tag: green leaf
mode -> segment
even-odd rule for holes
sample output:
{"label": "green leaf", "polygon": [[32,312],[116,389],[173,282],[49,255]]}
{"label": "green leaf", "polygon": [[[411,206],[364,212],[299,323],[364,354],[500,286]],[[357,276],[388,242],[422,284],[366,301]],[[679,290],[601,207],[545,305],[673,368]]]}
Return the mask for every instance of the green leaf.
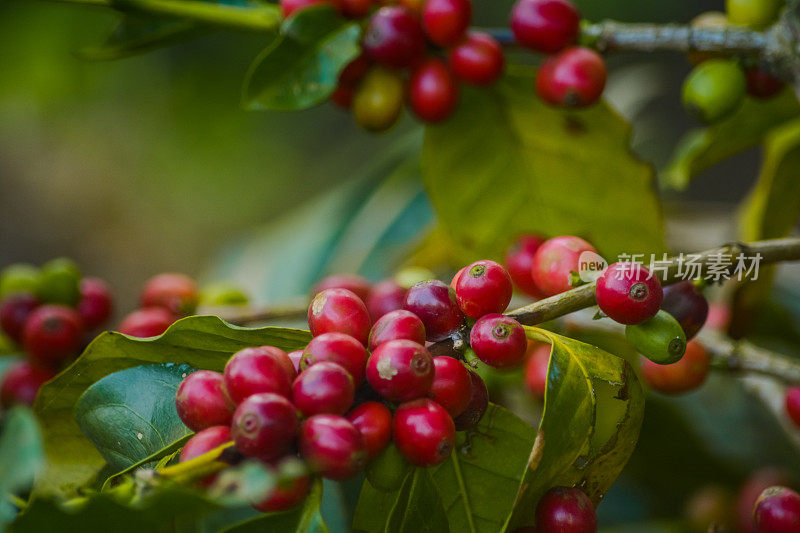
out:
{"label": "green leaf", "polygon": [[465,89],[461,103],[454,116],[442,124],[427,127],[422,157],[423,178],[440,221],[468,260],[477,257],[499,257],[514,237],[523,231],[537,231],[548,235],[575,234],[583,236],[611,258],[621,253],[659,252],[665,247],[660,209],[651,167],[633,157],[629,149],[630,126],[603,102],[582,111],[567,112],[549,107],[534,96],[531,76],[510,76],[489,89]]}
{"label": "green leaf", "polygon": [[42,439],[39,426],[32,412],[27,407],[15,407],[7,413],[2,434],[0,434],[0,530],[13,519],[16,512],[8,500],[7,496],[29,488],[43,465],[44,457]]}
{"label": "green leaf", "polygon": [[102,43],[82,48],[77,54],[83,58],[91,60],[106,60],[117,59],[143,53],[182,42],[210,32],[210,28],[188,20],[163,19],[130,14],[126,14]]}
{"label": "green leaf", "polygon": [[141,365],[161,363],[187,364],[195,368],[221,371],[230,355],[247,346],[272,345],[288,351],[303,347],[310,339],[309,332],[280,328],[246,328],[229,325],[217,317],[199,316],[179,320],[162,335],[151,339],[139,339],[112,332],[105,332],[95,339],[77,361],[40,389],[34,408],[42,424],[48,468],[38,479],[34,491],[38,494],[51,494],[70,495],[92,481],[104,464],[104,459],[82,432],[73,416],[73,409],[78,399],[93,383],[114,372]]}
{"label": "green leaf", "polygon": [[118,472],[108,477],[103,483],[101,490],[105,490],[111,487],[124,476],[138,469],[151,464],[162,463],[167,463],[178,454],[187,441],[194,435],[188,434],[183,437],[169,444],[161,449]]}
{"label": "green leaf", "polygon": [[311,492],[302,506],[296,509],[280,512],[264,514],[228,528],[224,529],[224,533],[262,533],[266,531],[272,531],[284,533],[294,532],[301,533],[327,533],[328,530],[323,521],[320,512],[320,506],[322,495],[322,482],[318,479],[312,488]]}
{"label": "green leaf", "polygon": [[326,100],[336,87],[340,71],[360,53],[359,42],[362,30],[357,23],[343,19],[331,6],[324,5],[300,10],[282,24],[280,37],[258,56],[250,68],[244,84],[243,99],[246,108],[252,110],[297,110],[309,108]]}

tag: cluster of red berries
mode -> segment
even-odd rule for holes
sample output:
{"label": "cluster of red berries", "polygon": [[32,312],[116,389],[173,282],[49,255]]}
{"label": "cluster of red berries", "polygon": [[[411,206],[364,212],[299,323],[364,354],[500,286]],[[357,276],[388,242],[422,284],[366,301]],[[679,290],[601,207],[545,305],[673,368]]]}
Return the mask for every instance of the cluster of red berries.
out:
{"label": "cluster of red berries", "polygon": [[184,274],[174,273],[163,273],[155,276],[146,281],[140,293],[140,308],[126,315],[118,326],[117,331],[135,337],[152,337],[162,334],[173,323],[178,319],[192,314],[197,307],[199,296],[198,286],[194,280]]}

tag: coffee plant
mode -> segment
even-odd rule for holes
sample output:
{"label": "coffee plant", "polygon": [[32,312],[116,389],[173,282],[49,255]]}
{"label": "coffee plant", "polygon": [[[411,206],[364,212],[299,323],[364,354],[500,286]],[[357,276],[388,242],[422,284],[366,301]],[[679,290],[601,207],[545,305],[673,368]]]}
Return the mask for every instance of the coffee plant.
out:
{"label": "coffee plant", "polygon": [[[153,276],[140,288],[138,308],[119,310],[113,288],[69,259],[6,265],[0,273],[0,429],[0,531],[134,531],[593,532],[611,523],[610,531],[800,532],[800,358],[800,331],[775,266],[800,260],[800,238],[791,236],[800,218],[800,104],[800,0],[732,0],[683,24],[589,22],[572,0],[520,0],[501,4],[463,0],[56,0],[114,12],[118,20],[105,41],[77,52],[85,60],[121,58],[223,32],[255,34],[264,48],[243,76],[242,105],[250,111],[296,112],[331,103],[369,133],[399,132],[396,145],[349,185],[286,216],[283,225],[253,239],[212,267],[206,284],[174,271]],[[658,63],[670,52],[684,55],[692,66],[676,99],[703,126],[686,134],[659,175],[630,148],[631,126],[604,98],[612,89],[616,54],[639,52]],[[663,197],[686,189],[700,172],[758,144],[765,149],[755,188],[741,203],[736,239],[694,252],[664,231]],[[649,511],[633,517],[613,508],[630,501]],[[685,480],[677,494],[666,480]]]}

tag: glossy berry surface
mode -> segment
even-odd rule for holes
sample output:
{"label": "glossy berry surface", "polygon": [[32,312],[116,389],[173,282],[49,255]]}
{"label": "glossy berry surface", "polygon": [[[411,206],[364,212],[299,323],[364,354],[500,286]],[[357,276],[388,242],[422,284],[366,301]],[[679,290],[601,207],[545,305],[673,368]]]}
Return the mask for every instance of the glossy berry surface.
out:
{"label": "glossy berry surface", "polygon": [[656,277],[651,275],[649,270],[637,263],[627,262],[618,262],[609,266],[598,279],[596,284],[595,295],[600,310],[610,318],[615,321],[622,324],[636,324],[652,318],[658,311],[662,303],[663,293],[660,281]]}
{"label": "glossy berry surface", "polygon": [[541,400],[544,398],[547,386],[548,369],[551,353],[551,346],[547,344],[539,344],[534,347],[525,365],[525,384],[528,391],[535,397]]}
{"label": "glossy berry surface", "polygon": [[[335,274],[324,278],[314,285],[311,291],[312,298],[324,290],[331,289],[345,289],[351,291],[363,301],[366,301],[372,290],[372,285],[369,280],[361,276],[353,274]],[[357,62],[364,61],[368,62],[362,54],[351,65]]]}
{"label": "glossy berry surface", "polygon": [[664,365],[658,364],[646,358],[642,358],[642,375],[646,383],[654,390],[667,394],[679,394],[696,389],[706,380],[710,367],[710,359],[705,349],[695,341],[687,343],[684,355],[678,362]]}
{"label": "glossy berry surface", "polygon": [[430,393],[432,399],[446,410],[452,417],[456,417],[464,411],[469,404],[472,394],[472,385],[469,371],[459,360],[446,356],[434,357],[434,378]]}
{"label": "glossy berry surface", "polygon": [[345,289],[327,289],[317,294],[312,301],[308,309],[308,321],[311,333],[315,337],[332,332],[344,333],[351,336],[364,345],[367,343],[371,324],[368,312],[364,303],[355,293]]}
{"label": "glossy berry surface", "polygon": [[421,320],[412,312],[400,309],[386,314],[376,321],[371,330],[369,340],[369,348],[373,351],[383,344],[389,341],[402,339],[414,341],[419,344],[424,345],[426,338],[425,328]]}
{"label": "glossy berry surface", "polygon": [[470,0],[427,0],[422,9],[422,17],[423,27],[430,41],[440,46],[447,47],[455,44],[464,37],[472,16],[472,6]]}
{"label": "glossy berry surface", "polygon": [[379,67],[372,67],[355,89],[351,105],[353,118],[357,124],[366,130],[377,133],[386,131],[396,124],[400,117],[404,108],[405,88],[404,80],[398,72]]}
{"label": "glossy berry surface", "polygon": [[231,430],[229,425],[209,427],[198,432],[188,440],[182,449],[179,458],[180,462],[185,462],[200,456],[232,440]]}
{"label": "glossy berry surface", "polygon": [[260,459],[266,461],[270,461],[279,457],[286,453],[294,439],[298,424],[297,412],[294,407],[285,397],[272,393],[261,393],[250,396],[239,405],[234,413],[232,425],[232,436],[237,448],[243,455]]}
{"label": "glossy berry surface", "polygon": [[457,281],[455,289],[458,305],[467,317],[477,319],[488,314],[502,313],[507,307],[511,299],[513,288],[511,279],[507,271],[500,264],[490,260],[481,260],[468,265]]}
{"label": "glossy berry surface", "polygon": [[668,365],[679,361],[684,354],[687,341],[683,330],[675,318],[661,309],[653,318],[639,324],[626,326],[625,330],[626,338],[631,345],[644,356],[652,361],[661,365]]}
{"label": "glossy berry surface", "polygon": [[80,350],[84,332],[83,324],[76,310],[68,307],[59,305],[44,305],[31,312],[23,328],[22,343],[32,362],[44,366],[57,366],[76,355]]}
{"label": "glossy berry surface", "polygon": [[402,455],[394,444],[390,443],[379,455],[369,461],[365,470],[366,478],[373,487],[381,491],[390,492],[398,490],[411,469],[411,466]]}
{"label": "glossy berry surface", "polygon": [[434,377],[434,366],[433,359],[425,347],[412,341],[404,340],[394,340],[383,344],[372,353],[367,364],[367,379],[371,387],[384,398],[396,402],[403,402],[423,397],[429,393]]}
{"label": "glossy berry surface", "polygon": [[457,83],[445,62],[437,58],[430,58],[421,63],[412,70],[408,86],[408,94],[410,106],[417,117],[425,122],[432,123],[441,122],[450,116],[456,108],[459,97],[459,89]]}
{"label": "glossy berry surface", "polygon": [[713,59],[704,62],[694,68],[684,81],[682,92],[682,102],[687,111],[698,119],[707,123],[716,122],[732,114],[742,103],[746,89],[746,79],[738,63],[732,60],[724,59]]}
{"label": "glossy berry surface", "polygon": [[523,326],[513,318],[497,314],[484,315],[475,323],[470,334],[470,345],[480,360],[489,365],[496,368],[506,368],[521,365],[528,345]]}
{"label": "glossy berry surface", "polygon": [[696,335],[706,322],[709,311],[709,304],[703,294],[699,292],[691,281],[686,280],[664,287],[661,309],[673,316],[681,326],[688,341]]}
{"label": "glossy berry surface", "polygon": [[[330,98],[335,104],[344,109],[350,109],[356,89],[361,81],[369,70],[371,63],[365,54],[361,54],[355,59],[346,65],[339,75],[336,87]],[[321,290],[335,287],[322,287],[322,289],[319,284],[312,288],[312,296]],[[365,295],[360,297],[365,298],[370,291],[366,290]],[[351,289],[345,286],[340,288],[345,288]],[[358,295],[358,290],[354,291]]]}
{"label": "glossy berry surface", "polygon": [[367,401],[350,411],[346,417],[359,431],[363,439],[368,459],[372,459],[381,453],[390,442],[392,433],[392,414],[384,404],[373,401]]}
{"label": "glossy berry surface", "polygon": [[742,483],[736,498],[736,531],[743,533],[756,533],[755,524],[753,518],[754,509],[756,502],[763,491],[772,486],[787,486],[792,482],[787,472],[771,467],[766,467],[757,470],[749,475],[747,479]]}
{"label": "glossy berry surface", "polygon": [[117,331],[130,336],[143,338],[156,336],[164,333],[175,320],[175,316],[165,309],[158,307],[150,307],[137,310],[127,315],[118,326]]}
{"label": "glossy berry surface", "polygon": [[589,498],[579,488],[563,487],[553,487],[542,496],[536,507],[536,528],[541,533],[592,533],[597,531],[597,519],[595,510]]}
{"label": "glossy berry surface", "polygon": [[345,418],[340,416],[323,414],[314,416],[308,419],[302,424],[299,435],[300,454],[307,462],[312,469],[324,477],[335,480],[341,480],[355,475],[363,466],[366,460],[366,451],[363,439],[357,428]]}
{"label": "glossy berry surface", "polygon": [[371,319],[375,322],[388,313],[394,311],[402,309],[404,299],[407,290],[391,279],[386,279],[374,285],[373,289],[365,302]]}
{"label": "glossy berry surface", "polygon": [[553,106],[566,107],[586,107],[592,105],[600,99],[604,89],[607,75],[605,61],[598,53],[588,48],[576,46],[568,48],[556,55],[548,58],[542,65],[537,75],[536,84],[537,95],[545,102]]}
{"label": "glossy berry surface", "polygon": [[82,279],[80,285],[80,298],[77,305],[77,309],[86,328],[93,329],[103,325],[110,318],[113,311],[113,300],[109,287],[102,279],[88,277]]}
{"label": "glossy berry surface", "polygon": [[538,288],[533,278],[532,271],[535,254],[539,248],[546,240],[538,235],[523,235],[516,240],[509,248],[505,257],[505,266],[511,278],[514,285],[520,290],[530,296],[538,298],[542,296],[542,292]]}
{"label": "glossy berry surface", "polygon": [[794,533],[800,531],[800,495],[786,487],[775,486],[766,489],[761,494],[756,502],[753,515],[756,528],[759,533]]}
{"label": "glossy berry surface", "polygon": [[224,372],[225,385],[231,399],[238,404],[253,394],[262,393],[274,393],[286,397],[290,396],[292,381],[286,370],[285,363],[281,362],[282,358],[288,358],[284,351],[273,347],[265,346],[261,347],[246,348],[234,354],[225,365]]}
{"label": "glossy berry surface", "polygon": [[19,293],[4,299],[0,305],[0,326],[2,330],[8,337],[17,342],[21,341],[24,326],[30,314],[38,307],[39,303],[37,299],[31,295],[23,293]]}
{"label": "glossy berry surface", "polygon": [[397,409],[394,419],[394,438],[396,446],[405,459],[413,465],[427,467],[434,466],[441,463],[447,459],[452,451],[455,439],[455,426],[451,417],[443,407],[429,399],[421,399],[403,404]]}
{"label": "glossy berry surface", "polygon": [[55,371],[31,365],[28,361],[19,361],[11,366],[2,376],[0,386],[0,407],[7,409],[17,405],[23,405],[32,406],[40,387],[55,376]]}
{"label": "glossy berry surface", "polygon": [[306,417],[312,416],[316,414],[344,414],[349,410],[353,402],[355,390],[352,376],[341,366],[332,362],[324,361],[316,364],[303,371],[294,382],[292,388],[292,401],[296,408]]}
{"label": "glossy berry surface", "polygon": [[376,62],[391,67],[402,68],[407,67],[422,56],[425,48],[425,36],[419,19],[412,11],[403,6],[388,6],[381,8],[372,16],[364,38],[363,45],[365,52]]}
{"label": "glossy berry surface", "polygon": [[544,53],[551,54],[556,53],[575,42],[578,34],[580,19],[580,15],[574,5],[567,0],[519,0],[513,7],[510,26],[517,42],[523,46]]}
{"label": "glossy berry surface", "polygon": [[465,83],[480,86],[490,85],[499,79],[502,74],[505,62],[502,47],[491,35],[482,32],[470,31],[466,37],[449,51],[448,58],[451,71],[456,78]]}
{"label": "glossy berry surface", "polygon": [[781,92],[785,84],[781,79],[777,78],[762,68],[756,67],[752,67],[745,70],[746,82],[746,90],[749,95],[755,98],[762,99],[769,99]]}
{"label": "glossy berry surface", "polygon": [[225,381],[222,374],[207,370],[199,370],[189,375],[183,380],[178,388],[175,401],[178,414],[185,425],[194,431],[199,431],[212,426],[229,426],[231,422],[234,408],[234,404],[228,397],[225,387]]}
{"label": "glossy berry surface", "polygon": [[299,368],[304,370],[321,361],[330,361],[340,365],[349,372],[353,379],[356,387],[360,386],[364,379],[368,355],[365,346],[349,335],[341,333],[327,333],[312,339],[304,351]]}
{"label": "glossy berry surface", "polygon": [[267,499],[253,505],[256,510],[263,512],[274,512],[287,510],[295,507],[303,501],[310,491],[311,479],[301,461],[293,457],[290,457],[281,462],[276,469],[277,480]]}
{"label": "glossy berry surface", "polygon": [[581,238],[573,236],[559,236],[548,240],[541,244],[534,257],[532,269],[532,277],[536,285],[544,296],[551,296],[571,289],[571,271],[578,272],[580,255],[584,252],[596,252],[593,246]]}
{"label": "glossy berry surface", "polygon": [[785,396],[785,405],[786,411],[789,417],[798,428],[800,428],[800,387],[791,387],[787,389]]}
{"label": "glossy berry surface", "polygon": [[459,431],[464,431],[474,428],[478,424],[488,408],[489,400],[488,390],[483,380],[478,374],[471,370],[468,370],[471,381],[471,389],[470,400],[466,408],[461,414],[454,418],[455,427]]}
{"label": "glossy berry surface", "polygon": [[199,296],[199,291],[196,283],[186,275],[177,273],[163,273],[150,278],[144,285],[140,298],[141,307],[162,307],[177,316],[190,315],[196,308]]}
{"label": "glossy berry surface", "polygon": [[430,280],[415,284],[407,292],[404,303],[404,308],[418,316],[424,324],[428,341],[434,342],[447,337],[460,328],[464,320],[464,316],[457,303],[454,289],[446,284],[438,280]]}

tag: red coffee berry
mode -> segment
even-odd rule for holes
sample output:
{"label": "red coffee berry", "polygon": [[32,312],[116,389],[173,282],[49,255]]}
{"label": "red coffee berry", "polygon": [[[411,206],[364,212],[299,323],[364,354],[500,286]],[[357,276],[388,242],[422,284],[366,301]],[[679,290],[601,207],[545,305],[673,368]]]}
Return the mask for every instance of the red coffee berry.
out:
{"label": "red coffee berry", "polygon": [[424,346],[426,338],[425,328],[421,320],[412,312],[400,309],[386,314],[376,321],[371,330],[369,340],[369,347],[371,351],[375,350],[381,345],[391,340],[405,339],[413,341]]}
{"label": "red coffee berry", "polygon": [[555,487],[550,489],[545,493],[537,504],[535,521],[537,529],[540,533],[572,532],[577,533],[592,533],[597,531],[597,519],[595,509],[587,495],[577,488],[571,487]]}
{"label": "red coffee berry", "polygon": [[458,102],[459,94],[458,85],[448,68],[445,62],[437,58],[429,58],[417,66],[411,73],[409,81],[409,102],[411,108],[418,118],[426,122],[433,123],[442,121],[449,117],[455,109]]}
{"label": "red coffee berry", "polygon": [[321,361],[330,361],[340,365],[349,372],[353,379],[356,387],[360,386],[364,379],[368,355],[364,345],[349,335],[342,333],[325,333],[311,340],[304,351],[299,367],[304,370]]}
{"label": "red coffee berry", "polygon": [[366,451],[363,438],[356,427],[344,417],[326,414],[312,416],[301,425],[299,436],[299,444],[301,456],[306,460],[310,467],[324,477],[335,480],[342,480],[353,476],[363,467],[366,459]]}
{"label": "red coffee berry", "polygon": [[232,440],[231,429],[229,425],[209,427],[198,432],[188,440],[181,451],[179,458],[179,462],[185,462],[200,456]]}
{"label": "red coffee berry", "polygon": [[199,296],[199,291],[196,282],[184,274],[174,273],[163,273],[150,278],[145,284],[140,297],[141,307],[162,307],[177,316],[184,316],[192,313],[196,308]]}
{"label": "red coffee berry", "polygon": [[523,46],[547,54],[552,54],[560,51],[576,41],[579,29],[580,15],[575,6],[569,0],[519,0],[512,9],[510,26],[517,42]]}
{"label": "red coffee berry", "polygon": [[746,533],[757,533],[753,517],[753,513],[756,502],[763,491],[769,487],[781,485],[785,486],[789,484],[791,480],[786,472],[770,467],[766,467],[753,472],[744,482],[739,490],[736,501],[737,532]]}
{"label": "red coffee berry", "polygon": [[175,316],[164,308],[158,307],[152,307],[137,310],[127,315],[118,326],[117,331],[130,336],[144,338],[157,336],[163,334],[175,320]]}
{"label": "red coffee berry", "polygon": [[287,354],[289,358],[292,363],[295,373],[295,378],[301,371],[300,366],[304,350],[295,350]]}
{"label": "red coffee berry", "polygon": [[492,84],[502,75],[504,64],[504,54],[501,46],[491,35],[481,32],[472,31],[467,33],[467,37],[449,51],[449,63],[451,71],[458,80],[472,85],[483,86]]}
{"label": "red coffee berry", "polygon": [[706,322],[709,312],[709,306],[708,302],[691,281],[682,281],[663,288],[663,297],[661,305],[661,309],[673,316],[680,323],[688,341],[696,335]]}
{"label": "red coffee berry", "polygon": [[468,266],[465,266],[458,270],[458,271],[453,277],[450,283],[450,287],[455,291],[456,288],[461,278],[466,270],[467,270]]}
{"label": "red coffee berry", "polygon": [[542,293],[536,285],[532,275],[532,271],[535,253],[545,241],[545,239],[536,235],[523,235],[509,247],[505,257],[505,266],[515,286],[522,291],[531,296],[538,298],[542,297]]}
{"label": "red coffee berry", "polygon": [[[361,54],[347,65],[339,75],[336,88],[330,97],[333,102],[343,109],[350,109],[355,92],[360,82],[369,70],[371,63],[365,54]],[[319,284],[312,289],[312,293],[315,294],[320,291]],[[344,288],[353,289],[348,287],[337,287]],[[358,295],[359,291],[353,291]],[[370,293],[367,290],[366,294]]]}
{"label": "red coffee berry", "polygon": [[785,405],[788,416],[799,429],[800,427],[800,387],[792,387],[787,389],[785,397]]}
{"label": "red coffee berry", "polygon": [[407,340],[394,340],[383,344],[374,351],[368,361],[366,371],[367,379],[371,387],[379,394],[390,401],[399,402],[409,401],[429,394],[434,377],[434,366],[433,359],[428,351],[420,344]]}
{"label": "red coffee berry", "polygon": [[[365,303],[372,289],[371,282],[365,278],[361,276],[353,274],[337,274],[325,277],[321,280],[312,288],[311,293],[312,298],[321,292],[330,289],[345,289],[350,291]],[[355,84],[360,80],[369,68],[369,61],[366,57],[362,55],[351,64],[358,62],[366,62],[367,64]]]}
{"label": "red coffee berry", "polygon": [[98,278],[87,277],[82,279],[80,285],[80,299],[77,305],[77,309],[87,329],[94,329],[104,324],[111,316],[113,309],[113,301],[109,287],[104,281]]}
{"label": "red coffee berry", "polygon": [[417,315],[424,324],[428,341],[435,342],[447,337],[460,328],[464,320],[464,316],[457,303],[454,289],[439,280],[430,280],[415,284],[407,291],[404,303],[404,309]]}
{"label": "red coffee berry", "polygon": [[31,295],[23,293],[19,293],[4,299],[0,305],[0,327],[7,336],[16,342],[20,342],[25,324],[31,313],[38,307],[39,303],[37,299]]}
{"label": "red coffee berry", "polygon": [[470,402],[472,394],[472,385],[469,370],[458,360],[447,355],[433,358],[434,366],[434,379],[431,388],[431,398],[444,408],[452,417],[456,417],[466,409]]}
{"label": "red coffee berry", "polygon": [[499,264],[490,260],[482,260],[470,264],[459,278],[455,289],[458,303],[464,314],[471,318],[476,319],[488,314],[501,313],[506,309],[511,299],[513,288],[511,278],[505,269]]}
{"label": "red coffee berry", "polygon": [[350,18],[357,19],[366,17],[369,13],[374,4],[373,0],[341,0],[341,11],[344,16]]}
{"label": "red coffee berry", "polygon": [[527,346],[527,340],[522,325],[513,318],[497,314],[482,316],[475,324],[470,334],[470,345],[480,360],[491,366],[498,368],[506,368],[520,365],[523,361]]}
{"label": "red coffee berry", "polygon": [[260,393],[249,396],[238,406],[233,416],[232,427],[232,436],[237,448],[243,455],[260,459],[266,461],[274,460],[287,452],[294,439],[298,424],[297,412],[292,404],[283,396],[272,393]]}
{"label": "red coffee berry", "polygon": [[23,328],[22,343],[32,362],[41,366],[57,366],[76,355],[80,350],[84,332],[84,328],[79,315],[74,309],[60,305],[44,305],[31,312]]}
{"label": "red coffee berry", "polygon": [[586,251],[596,253],[594,247],[584,240],[574,236],[560,236],[545,241],[539,248],[534,257],[531,273],[535,284],[545,296],[551,296],[571,289],[571,271],[578,272],[580,255]]}
{"label": "red coffee berry", "polygon": [[224,370],[225,385],[230,397],[237,405],[253,394],[262,393],[274,393],[286,397],[290,397],[292,380],[286,371],[286,363],[281,360],[289,357],[282,351],[277,348],[268,346],[246,348],[235,353],[226,364]]}
{"label": "red coffee berry", "polygon": [[310,490],[311,480],[304,465],[297,458],[289,457],[280,464],[277,469],[277,482],[271,491],[269,497],[263,501],[252,505],[256,510],[267,513],[287,510],[295,507],[304,500]]}
{"label": "red coffee berry", "polygon": [[756,502],[753,515],[756,528],[759,533],[795,533],[800,531],[800,495],[788,488],[779,486],[774,486],[764,490]]}
{"label": "red coffee berry", "polygon": [[437,465],[443,462],[449,457],[454,445],[455,437],[455,426],[453,420],[444,408],[432,400],[428,399],[420,399],[400,405],[395,414],[393,435],[396,446],[406,460],[417,466],[429,467]]}
{"label": "red coffee berry", "polygon": [[661,306],[663,294],[660,282],[649,270],[637,263],[627,262],[618,262],[609,266],[597,280],[595,292],[596,300],[600,310],[613,320],[619,323],[629,325],[641,323],[655,316]]}
{"label": "red coffee berry", "polygon": [[367,455],[367,459],[371,459],[380,454],[388,445],[391,440],[392,430],[392,414],[384,404],[373,401],[367,401],[352,410],[347,414],[347,418],[358,430],[362,436]]}
{"label": "red coffee berry", "polygon": [[341,366],[335,363],[327,361],[323,361],[315,364],[302,372],[293,383],[292,390],[292,401],[296,408],[306,417],[318,414],[344,414],[349,410],[353,402],[355,390],[352,376]]}
{"label": "red coffee berry", "polygon": [[223,375],[220,373],[207,370],[199,370],[189,375],[181,382],[176,394],[176,406],[178,414],[185,425],[195,432],[214,426],[230,425],[235,406],[228,396]]}
{"label": "red coffee berry", "polygon": [[552,347],[548,344],[540,344],[535,346],[526,363],[525,372],[525,384],[528,391],[535,397],[542,400],[546,392],[547,384],[548,369]]}
{"label": "red coffee berry", "polygon": [[391,279],[387,279],[376,284],[365,302],[370,316],[373,321],[376,321],[388,313],[397,310],[402,309],[405,296],[407,290]]}
{"label": "red coffee berry", "polygon": [[472,15],[472,6],[470,0],[427,0],[424,5],[422,11],[423,26],[429,40],[435,44],[445,47],[452,46],[463,38],[470,23]]}
{"label": "red coffee berry", "polygon": [[407,67],[421,57],[425,49],[425,37],[418,17],[410,10],[403,6],[387,6],[379,9],[371,18],[363,43],[364,51],[375,61],[385,66],[401,68]]}
{"label": "red coffee berry", "polygon": [[2,378],[2,384],[0,384],[0,407],[8,409],[16,405],[23,405],[32,406],[40,387],[46,382],[55,377],[56,373],[49,369],[31,365],[28,361],[20,361],[11,365]]}
{"label": "red coffee berry", "polygon": [[683,356],[678,362],[665,365],[660,365],[642,357],[642,375],[644,379],[652,389],[667,394],[679,394],[696,389],[704,382],[708,374],[710,366],[710,359],[705,349],[694,340],[687,343],[686,350]]}
{"label": "red coffee berry", "polygon": [[777,78],[762,68],[758,67],[752,67],[745,70],[747,86],[747,93],[754,98],[765,99],[771,98],[781,92],[785,84],[781,79]]}
{"label": "red coffee berry", "polygon": [[553,106],[572,107],[587,107],[599,100],[605,86],[607,73],[604,60],[598,53],[588,48],[575,46],[564,50],[557,55],[549,57],[542,65],[537,75],[536,84],[537,95],[545,102]]}
{"label": "red coffee berry", "polygon": [[473,371],[469,370],[471,382],[471,393],[470,400],[467,407],[461,414],[454,418],[455,428],[459,431],[463,431],[470,430],[477,426],[488,408],[489,400],[488,391],[484,382],[478,374]]}
{"label": "red coffee berry", "polygon": [[312,301],[308,309],[308,320],[310,331],[314,337],[331,332],[343,333],[353,337],[365,346],[367,342],[371,323],[365,304],[352,292],[345,289],[327,289],[317,294]]}

